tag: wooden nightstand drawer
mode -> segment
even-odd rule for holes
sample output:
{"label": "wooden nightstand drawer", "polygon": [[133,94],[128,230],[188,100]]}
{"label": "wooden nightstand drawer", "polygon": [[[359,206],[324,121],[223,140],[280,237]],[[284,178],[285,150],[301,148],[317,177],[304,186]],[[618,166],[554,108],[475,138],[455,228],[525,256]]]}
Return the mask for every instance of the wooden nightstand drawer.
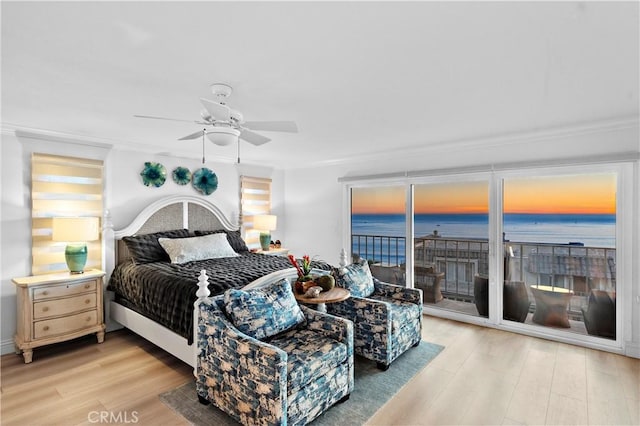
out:
{"label": "wooden nightstand drawer", "polygon": [[70,284],[53,286],[49,286],[42,288],[35,288],[33,291],[33,299],[38,300],[50,298],[70,296],[81,293],[88,292],[95,292],[97,284],[98,283],[94,280],[75,284]]}
{"label": "wooden nightstand drawer", "polygon": [[34,338],[38,339],[50,336],[67,333],[86,328],[97,324],[97,313],[95,310],[65,317],[41,321],[34,322]]}
{"label": "wooden nightstand drawer", "polygon": [[105,329],[103,307],[103,283],[104,271],[90,269],[81,274],[73,274],[63,272],[15,278],[11,281],[16,285],[17,313],[16,334],[14,338],[17,353],[22,352],[25,364],[32,362],[33,349],[45,345],[57,343],[89,334],[95,333],[99,344],[103,342]]}
{"label": "wooden nightstand drawer", "polygon": [[84,310],[96,308],[96,293],[90,293],[67,298],[54,300],[47,300],[34,303],[34,309],[33,313],[34,319],[39,319],[62,315],[68,314]]}

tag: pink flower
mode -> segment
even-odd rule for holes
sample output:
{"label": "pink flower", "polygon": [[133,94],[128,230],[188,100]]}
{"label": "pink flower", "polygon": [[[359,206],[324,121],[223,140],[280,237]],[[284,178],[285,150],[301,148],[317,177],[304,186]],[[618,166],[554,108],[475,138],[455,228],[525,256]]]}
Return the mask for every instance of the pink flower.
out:
{"label": "pink flower", "polygon": [[298,262],[295,257],[291,254],[289,254],[288,257],[292,265],[296,268],[298,275],[298,281],[302,281],[307,278],[310,274],[311,270],[311,260],[308,255],[304,255],[301,260],[301,266]]}

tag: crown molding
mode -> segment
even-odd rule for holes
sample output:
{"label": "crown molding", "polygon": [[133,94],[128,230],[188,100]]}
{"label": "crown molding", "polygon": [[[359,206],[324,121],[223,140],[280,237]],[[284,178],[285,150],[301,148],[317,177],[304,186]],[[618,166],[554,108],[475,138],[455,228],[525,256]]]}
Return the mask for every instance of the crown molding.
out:
{"label": "crown molding", "polygon": [[[440,152],[470,149],[481,147],[495,147],[515,145],[560,138],[573,137],[631,129],[638,129],[640,122],[640,116],[624,116],[609,119],[578,123],[550,128],[519,132],[512,132],[486,136],[447,140],[431,142],[425,141],[422,146],[395,146],[391,149],[385,149],[374,151],[369,151],[355,155],[337,157],[333,159],[317,161],[308,161],[303,164],[289,162],[273,164],[276,168],[285,169],[316,168],[368,162],[400,156],[405,157],[422,156]],[[164,151],[158,152],[158,147],[150,145],[86,135],[81,135],[46,129],[32,128],[10,123],[0,123],[0,130],[2,134],[11,134],[17,137],[93,146],[117,150],[130,151],[190,159],[201,158],[197,155],[181,151]],[[221,163],[236,163],[237,158],[225,157],[216,157],[215,161]]]}
{"label": "crown molding", "polygon": [[[569,125],[523,132],[513,132],[487,136],[448,140],[431,143],[426,142],[422,147],[408,146],[403,147],[395,146],[390,150],[369,151],[355,156],[347,156],[332,160],[305,163],[304,168],[371,162],[383,158],[388,159],[395,156],[410,157],[416,157],[446,151],[470,149],[481,147],[496,147],[523,144],[547,140],[580,136],[631,129],[638,129],[640,125],[640,116],[626,116],[611,119],[578,123]],[[303,167],[292,166],[291,169]]]}

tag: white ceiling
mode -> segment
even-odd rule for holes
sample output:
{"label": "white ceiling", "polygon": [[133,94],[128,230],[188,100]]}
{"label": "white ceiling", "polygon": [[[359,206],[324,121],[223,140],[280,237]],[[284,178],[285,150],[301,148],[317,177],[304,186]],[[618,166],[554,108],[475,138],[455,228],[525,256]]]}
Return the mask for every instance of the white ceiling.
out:
{"label": "white ceiling", "polygon": [[[349,159],[365,151],[383,151],[417,147],[638,115],[639,2],[229,2],[2,2],[2,121],[4,128],[21,128],[79,137],[140,151],[199,157],[202,142],[176,140],[201,128],[196,124],[134,118],[136,114],[199,120],[200,97],[210,97],[209,84],[223,81],[235,87],[228,104],[243,113],[246,120],[293,120],[298,124],[299,134],[261,132],[274,140],[258,148],[242,143],[242,162],[264,162],[278,167]],[[234,161],[237,148],[207,145],[208,157]]]}

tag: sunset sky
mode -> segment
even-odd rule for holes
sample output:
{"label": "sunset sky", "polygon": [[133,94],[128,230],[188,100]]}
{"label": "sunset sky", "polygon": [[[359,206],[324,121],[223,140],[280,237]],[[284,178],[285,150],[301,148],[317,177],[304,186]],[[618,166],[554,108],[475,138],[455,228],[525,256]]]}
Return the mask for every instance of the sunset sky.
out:
{"label": "sunset sky", "polygon": [[[555,177],[506,179],[504,189],[504,213],[550,213],[611,214],[615,213],[616,178],[612,174]],[[429,184],[415,185],[415,213],[486,213],[488,209],[488,184],[484,182],[465,182],[463,183]],[[405,190],[403,186],[375,188],[355,188],[352,193],[352,214],[371,213],[404,213],[405,208],[404,198]]]}

